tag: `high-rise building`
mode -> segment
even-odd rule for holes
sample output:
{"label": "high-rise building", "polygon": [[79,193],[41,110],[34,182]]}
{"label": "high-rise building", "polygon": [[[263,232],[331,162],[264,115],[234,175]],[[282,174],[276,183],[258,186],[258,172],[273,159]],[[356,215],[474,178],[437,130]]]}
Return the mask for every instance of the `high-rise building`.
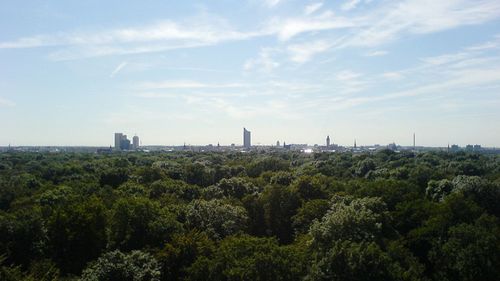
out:
{"label": "high-rise building", "polygon": [[133,138],[133,149],[138,149],[139,147],[139,138],[136,134]]}
{"label": "high-rise building", "polygon": [[280,145],[279,139],[276,143],[276,146],[279,147]]}
{"label": "high-rise building", "polygon": [[330,147],[330,139],[329,134],[326,139],[326,146],[329,147]]}
{"label": "high-rise building", "polygon": [[114,144],[115,149],[120,150],[121,148],[121,143],[123,136],[123,134],[121,133],[115,133],[114,143],[115,145]]}
{"label": "high-rise building", "polygon": [[131,143],[129,139],[128,140],[127,135],[123,135],[122,140],[121,138],[120,148],[123,150],[129,150],[131,147]]}
{"label": "high-rise building", "polygon": [[247,128],[243,128],[243,143],[245,148],[249,149],[251,146],[251,132],[247,130],[245,129]]}
{"label": "high-rise building", "polygon": [[115,149],[118,150],[127,150],[131,148],[131,144],[130,140],[127,139],[127,136],[122,133],[115,133]]}

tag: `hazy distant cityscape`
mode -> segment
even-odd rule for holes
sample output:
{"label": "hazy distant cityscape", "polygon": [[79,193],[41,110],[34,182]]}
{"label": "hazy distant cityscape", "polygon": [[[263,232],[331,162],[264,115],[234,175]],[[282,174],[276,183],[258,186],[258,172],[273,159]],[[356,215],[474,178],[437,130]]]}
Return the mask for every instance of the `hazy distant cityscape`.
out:
{"label": "hazy distant cityscape", "polygon": [[275,144],[252,144],[251,132],[243,127],[242,144],[230,143],[232,144],[219,144],[193,145],[186,143],[179,145],[158,144],[154,145],[142,145],[138,135],[134,135],[131,141],[126,134],[120,132],[114,133],[114,141],[112,146],[7,146],[0,147],[0,152],[13,151],[28,151],[35,152],[39,151],[62,152],[78,152],[101,153],[109,153],[125,151],[140,151],[144,152],[157,151],[184,151],[201,152],[218,151],[222,152],[229,151],[239,151],[243,152],[254,151],[293,151],[305,153],[330,152],[350,152],[354,153],[371,152],[387,149],[394,151],[411,151],[415,152],[436,151],[457,152],[500,153],[500,148],[492,147],[483,147],[479,144],[469,144],[465,146],[460,146],[456,144],[448,144],[445,146],[418,146],[416,140],[416,135],[413,134],[413,145],[403,145],[395,143],[384,144],[358,145],[355,138],[352,145],[341,145],[336,143],[333,136],[327,135],[323,143],[318,142],[314,144],[300,143],[284,140],[277,140]]}

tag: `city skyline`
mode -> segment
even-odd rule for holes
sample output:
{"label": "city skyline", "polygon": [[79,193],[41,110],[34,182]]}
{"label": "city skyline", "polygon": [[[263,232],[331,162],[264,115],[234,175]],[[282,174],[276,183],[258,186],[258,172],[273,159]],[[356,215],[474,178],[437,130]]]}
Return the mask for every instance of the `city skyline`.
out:
{"label": "city skyline", "polygon": [[0,145],[113,146],[110,134],[116,132],[138,132],[145,144],[181,145],[186,142],[194,145],[242,143],[241,128],[243,124],[252,130],[252,145],[273,144],[278,140],[293,143],[323,144],[328,134],[336,145],[352,146],[355,138],[358,146],[394,143],[411,146],[413,133],[417,134],[417,145],[443,147],[449,144],[480,144],[486,147],[500,147],[500,131],[495,126],[500,120],[500,2],[495,0],[312,1],[268,0],[220,1],[208,4],[204,1],[153,1],[149,3],[89,0],[84,2],[38,1],[28,0],[21,10],[16,2],[3,3],[0,13],[0,116]]}

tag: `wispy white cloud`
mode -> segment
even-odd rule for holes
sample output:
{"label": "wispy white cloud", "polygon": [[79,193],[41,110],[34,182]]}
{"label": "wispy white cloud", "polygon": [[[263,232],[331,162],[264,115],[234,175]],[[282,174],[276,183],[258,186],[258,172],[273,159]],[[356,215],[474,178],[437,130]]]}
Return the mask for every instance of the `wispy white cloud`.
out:
{"label": "wispy white cloud", "polygon": [[285,1],[283,0],[263,0],[264,5],[268,7],[272,7],[271,8],[276,6],[281,3]]}
{"label": "wispy white cloud", "polygon": [[125,61],[121,63],[111,72],[110,77],[112,78],[126,66],[127,66],[128,62]]}
{"label": "wispy white cloud", "polygon": [[290,45],[286,48],[290,54],[291,61],[298,63],[304,63],[310,60],[315,54],[323,52],[327,50],[331,47],[331,44],[327,42],[322,40],[312,42],[297,44]]}
{"label": "wispy white cloud", "polygon": [[335,75],[335,78],[340,81],[349,81],[357,78],[361,76],[361,74],[349,70],[345,70],[340,72]]}
{"label": "wispy white cloud", "polygon": [[404,34],[423,34],[437,32],[462,26],[480,24],[500,17],[500,1],[488,0],[469,1],[463,0],[444,0],[440,1],[426,0],[407,0],[402,2],[387,4],[370,16],[366,21],[371,22],[368,28],[362,29],[343,44],[344,47],[351,46],[375,46],[387,43]]}
{"label": "wispy white cloud", "polygon": [[360,0],[347,0],[341,7],[342,10],[344,10],[348,11],[353,9],[362,1]]}
{"label": "wispy white cloud", "polygon": [[369,52],[365,54],[365,56],[370,57],[384,56],[388,54],[388,51],[382,50],[375,50],[370,52]]}
{"label": "wispy white cloud", "polygon": [[361,20],[357,18],[348,18],[334,15],[334,13],[330,11],[326,11],[321,14],[315,16],[297,17],[292,17],[283,19],[275,18],[267,24],[268,33],[277,35],[278,39],[282,41],[287,41],[303,33],[339,29],[343,29],[356,27],[362,24]]}
{"label": "wispy white cloud", "polygon": [[496,35],[498,36],[495,36],[494,40],[489,41],[474,45],[467,48],[465,49],[468,51],[479,51],[495,49],[499,49],[500,47],[500,36]]}
{"label": "wispy white cloud", "polygon": [[[0,49],[17,48],[51,47],[49,58],[56,60],[62,60],[111,55],[120,55],[157,52],[187,48],[195,48],[220,44],[225,42],[247,40],[264,36],[274,36],[281,42],[294,41],[285,49],[291,54],[290,60],[301,63],[311,59],[313,55],[332,49],[338,49],[354,47],[377,47],[391,42],[400,37],[410,34],[421,34],[437,32],[466,25],[478,24],[500,18],[500,1],[492,0],[478,0],[473,2],[465,0],[406,0],[398,2],[387,1],[368,11],[366,10],[349,17],[338,15],[330,10],[318,13],[323,7],[323,2],[312,3],[304,8],[304,13],[297,16],[275,17],[256,25],[253,29],[241,31],[229,22],[221,17],[210,15],[195,16],[182,21],[165,20],[146,25],[112,29],[95,32],[64,32],[20,38],[9,41],[0,42]],[[247,69],[258,66],[267,71],[277,67],[281,63],[262,52],[257,59],[246,61]],[[487,49],[496,48],[500,44],[496,40],[481,46],[471,47]],[[350,0],[343,4],[350,9],[365,1]],[[366,54],[366,56],[378,56],[385,55],[387,51],[377,50]],[[308,35],[310,43],[303,43],[305,40],[293,40],[302,35]],[[272,7],[283,1],[275,0],[264,1]]]}
{"label": "wispy white cloud", "polygon": [[305,7],[304,12],[307,15],[309,15],[315,12],[320,9],[323,5],[323,3],[321,2],[316,2],[318,3],[313,3]]}
{"label": "wispy white cloud", "polygon": [[[282,41],[287,41],[305,33],[312,33],[313,43],[303,43],[304,49],[297,48],[298,44],[294,44],[289,47],[293,54],[290,59],[295,62],[306,62],[314,55],[332,49],[338,49],[354,47],[375,47],[389,43],[400,37],[410,34],[421,34],[437,32],[466,25],[480,24],[500,17],[500,2],[491,0],[481,0],[473,3],[463,0],[445,0],[441,1],[421,0],[407,0],[400,2],[388,2],[371,11],[349,18],[336,15],[332,11],[327,11],[317,16],[293,17],[280,20],[276,19],[268,25],[274,28],[271,33],[276,35]],[[388,51],[376,50],[366,54],[366,56],[379,56],[386,55]],[[329,33],[323,34],[322,31],[330,31],[333,30],[341,30],[346,31],[333,37]],[[486,46],[478,46],[484,48],[493,48],[493,43]],[[355,1],[350,3],[359,4]]]}
{"label": "wispy white cloud", "polygon": [[385,72],[381,74],[382,77],[389,80],[399,80],[405,77],[404,76],[402,73],[398,72]]}
{"label": "wispy white cloud", "polygon": [[164,89],[207,89],[228,88],[238,88],[247,87],[247,84],[236,83],[216,84],[212,84],[195,81],[187,80],[168,80],[170,81],[150,82],[144,82],[137,84],[135,88],[141,90]]}
{"label": "wispy white cloud", "polygon": [[50,35],[38,35],[0,43],[0,49],[17,48],[52,47],[58,47],[63,48],[52,53],[50,57],[56,60],[72,59],[86,57],[154,52],[183,48],[191,48],[212,45],[227,41],[244,40],[263,35],[261,31],[240,32],[236,30],[225,20],[215,16],[205,16],[197,18],[188,19],[184,22],[177,22],[168,20],[140,27],[133,27],[107,30],[96,32],[61,33]]}
{"label": "wispy white cloud", "polygon": [[252,58],[247,60],[244,64],[243,69],[247,71],[254,70],[262,71],[268,73],[272,71],[276,68],[280,66],[280,63],[276,61],[272,58],[272,54],[276,52],[276,49],[270,48],[262,48],[259,53],[257,58]]}

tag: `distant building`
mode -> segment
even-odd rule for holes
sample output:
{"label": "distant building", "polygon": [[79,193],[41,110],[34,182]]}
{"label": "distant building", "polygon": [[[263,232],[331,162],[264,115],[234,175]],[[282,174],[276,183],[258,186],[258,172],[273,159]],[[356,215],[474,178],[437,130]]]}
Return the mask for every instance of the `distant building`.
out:
{"label": "distant building", "polygon": [[329,147],[330,147],[330,139],[329,134],[326,139],[326,146]]}
{"label": "distant building", "polygon": [[388,149],[393,150],[397,150],[397,145],[394,143],[390,143],[392,144],[388,144],[387,147]]}
{"label": "distant building", "polygon": [[130,140],[127,139],[127,136],[122,133],[115,133],[115,149],[118,150],[128,150],[131,148],[131,144]]}
{"label": "distant building", "polygon": [[289,150],[291,149],[292,145],[287,145],[285,141],[283,144],[283,148]]}
{"label": "distant building", "polygon": [[133,149],[138,149],[140,145],[139,142],[139,138],[137,135],[133,137]]}
{"label": "distant building", "polygon": [[115,133],[114,144],[115,149],[120,150],[121,148],[121,141],[123,137],[123,134],[121,133]]}
{"label": "distant building", "polygon": [[128,139],[126,135],[123,135],[123,138],[121,139],[120,148],[122,150],[129,150],[131,147],[131,143],[129,139]]}
{"label": "distant building", "polygon": [[280,145],[279,139],[276,143],[276,146],[279,147]]}
{"label": "distant building", "polygon": [[248,149],[251,148],[251,132],[245,129],[244,127],[243,132],[243,141],[244,147]]}

